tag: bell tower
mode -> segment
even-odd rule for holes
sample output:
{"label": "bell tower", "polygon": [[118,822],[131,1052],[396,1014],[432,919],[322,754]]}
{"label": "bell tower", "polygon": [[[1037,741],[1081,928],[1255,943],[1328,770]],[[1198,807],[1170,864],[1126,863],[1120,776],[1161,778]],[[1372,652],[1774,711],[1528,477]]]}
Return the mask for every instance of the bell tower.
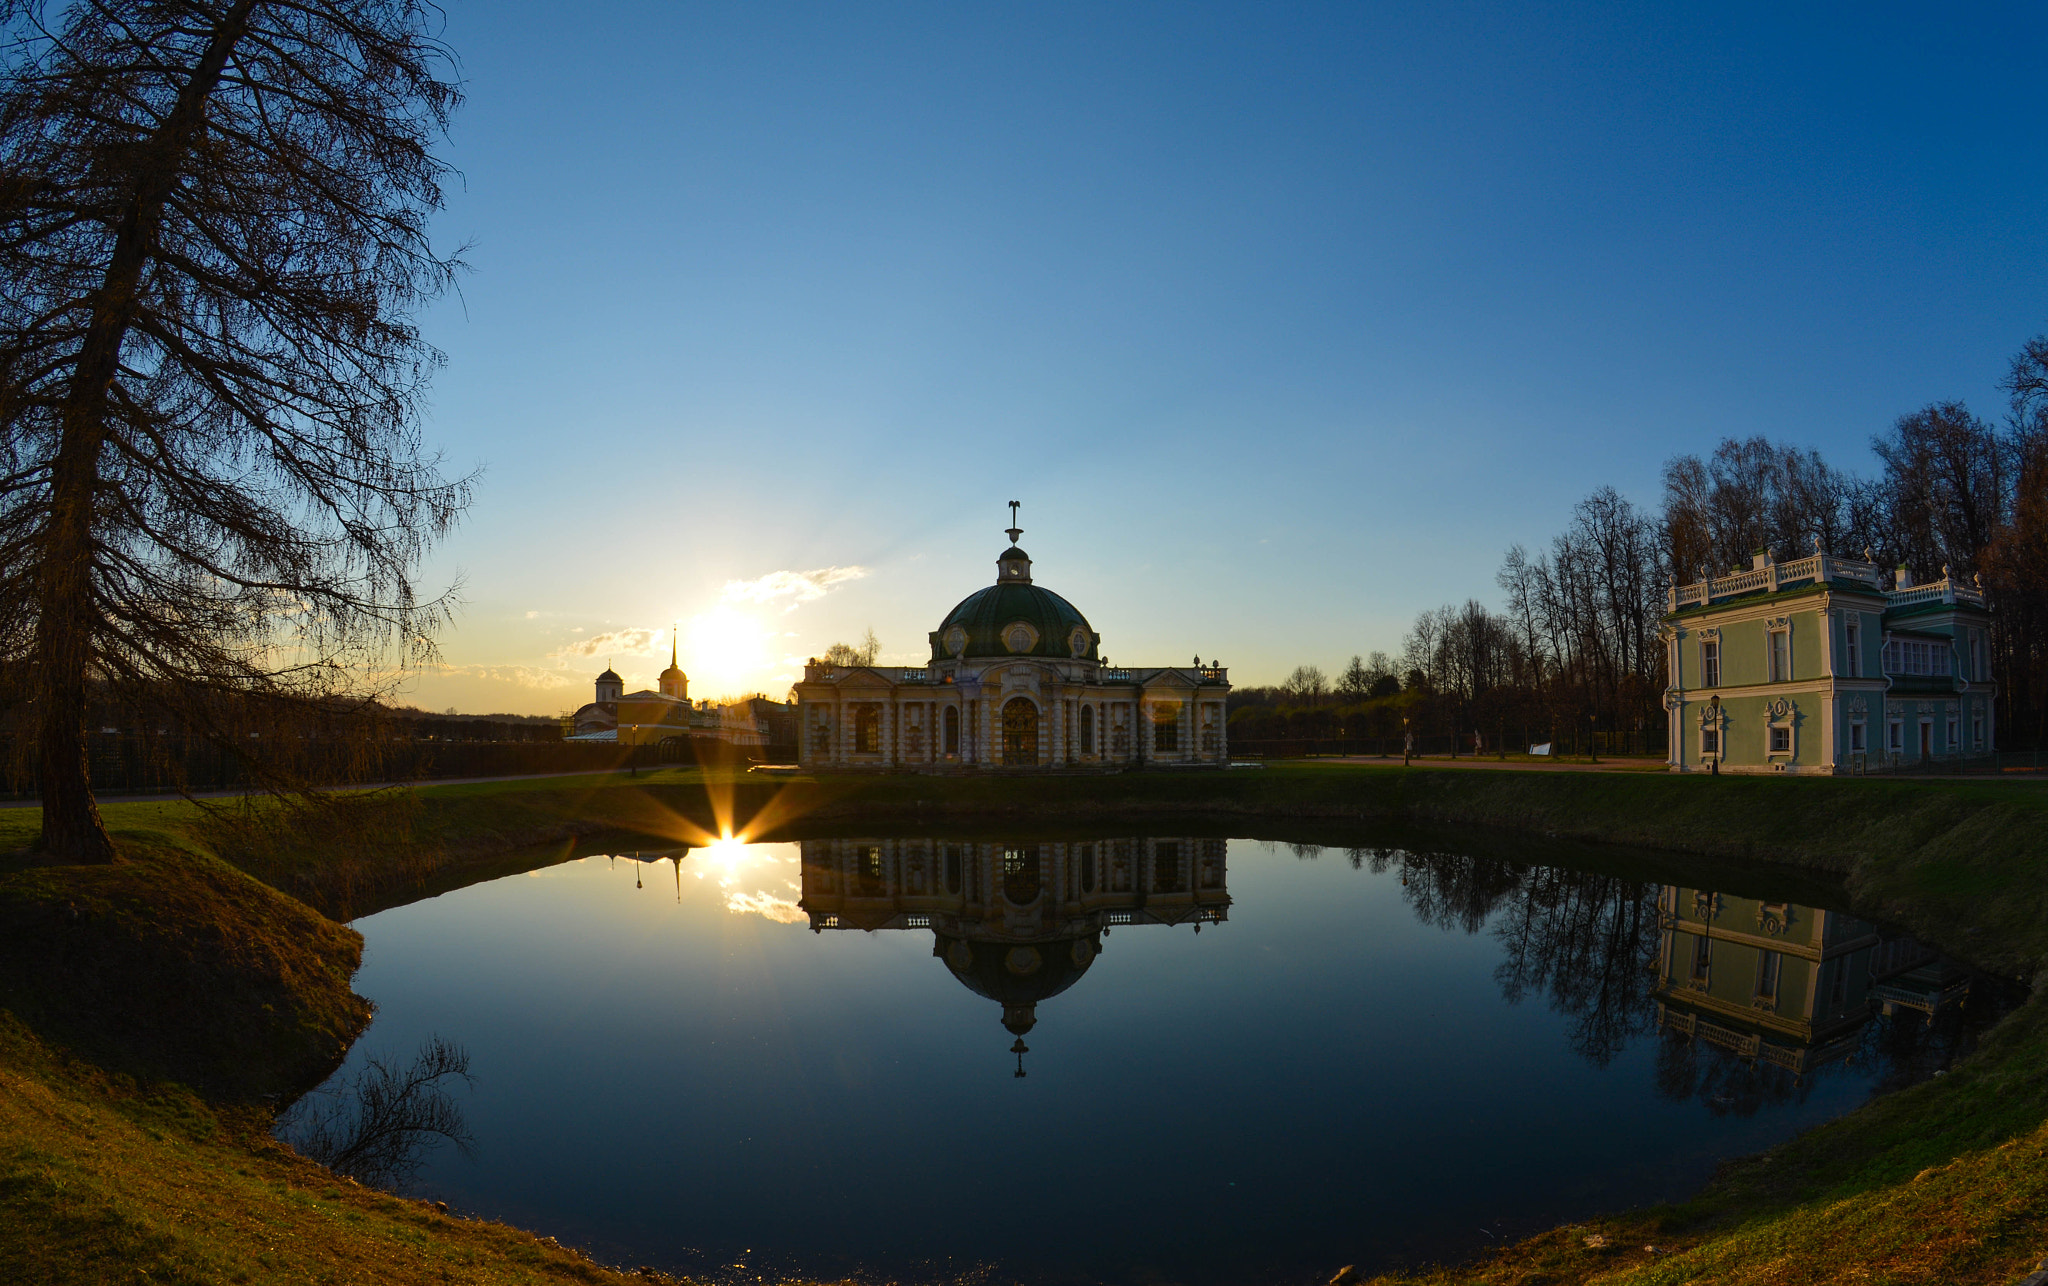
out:
{"label": "bell tower", "polygon": [[672,626],[672,650],[671,665],[659,675],[659,690],[662,695],[678,700],[687,700],[687,676],[679,667],[677,660],[677,643],[675,626]]}

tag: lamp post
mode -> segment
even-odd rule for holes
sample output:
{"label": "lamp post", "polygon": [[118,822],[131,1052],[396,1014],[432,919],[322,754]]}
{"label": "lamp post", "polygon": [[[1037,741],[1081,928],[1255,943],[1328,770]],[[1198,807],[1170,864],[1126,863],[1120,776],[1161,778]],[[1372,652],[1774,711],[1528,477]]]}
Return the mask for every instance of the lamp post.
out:
{"label": "lamp post", "polygon": [[1710,697],[1710,725],[1715,732],[1714,745],[1714,757],[1711,764],[1711,775],[1718,776],[1718,766],[1722,751],[1719,722],[1720,699],[1717,692]]}

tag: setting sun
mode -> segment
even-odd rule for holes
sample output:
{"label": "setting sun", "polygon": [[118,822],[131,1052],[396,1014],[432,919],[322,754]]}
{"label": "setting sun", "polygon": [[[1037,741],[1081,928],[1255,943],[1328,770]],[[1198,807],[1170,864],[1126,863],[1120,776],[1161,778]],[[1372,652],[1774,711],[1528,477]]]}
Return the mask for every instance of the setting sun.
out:
{"label": "setting sun", "polygon": [[692,618],[687,626],[682,649],[684,667],[691,677],[693,695],[704,697],[731,696],[766,687],[774,659],[770,647],[774,635],[748,613],[723,604]]}

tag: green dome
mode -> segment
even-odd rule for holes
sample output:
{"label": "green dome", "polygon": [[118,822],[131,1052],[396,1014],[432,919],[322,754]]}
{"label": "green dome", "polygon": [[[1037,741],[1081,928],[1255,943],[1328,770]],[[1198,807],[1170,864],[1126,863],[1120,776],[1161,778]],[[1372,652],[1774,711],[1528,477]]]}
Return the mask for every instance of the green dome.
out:
{"label": "green dome", "polygon": [[1035,1024],[1035,1003],[1054,997],[1075,984],[1100,952],[1099,933],[1019,942],[971,942],[934,931],[933,955],[945,961],[957,980],[972,991],[1003,1006],[1004,1026],[1020,1037]]}
{"label": "green dome", "polygon": [[[963,632],[957,639],[965,644],[958,654],[967,657],[1003,657],[1017,655],[1097,660],[1097,636],[1081,613],[1061,596],[1027,581],[992,584],[961,601],[930,636],[933,661],[949,660],[956,654],[948,639],[956,628]],[[1008,636],[1013,624],[1028,625],[1033,636],[1028,648],[1014,648]],[[1077,655],[1072,640],[1076,629],[1086,632],[1082,648]]]}

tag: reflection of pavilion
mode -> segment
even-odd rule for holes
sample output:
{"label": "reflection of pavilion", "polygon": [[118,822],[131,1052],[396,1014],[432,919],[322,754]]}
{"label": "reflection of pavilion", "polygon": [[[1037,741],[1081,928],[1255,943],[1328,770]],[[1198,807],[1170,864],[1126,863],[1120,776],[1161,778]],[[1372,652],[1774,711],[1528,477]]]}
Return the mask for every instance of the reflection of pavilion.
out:
{"label": "reflection of pavilion", "polygon": [[1004,1026],[1018,1037],[1012,1052],[1027,1053],[1021,1037],[1035,1024],[1035,1005],[1070,987],[1091,965],[1112,926],[1217,922],[1227,918],[1224,839],[1130,838],[1036,844],[960,842],[938,840],[831,839],[802,841],[802,907],[815,933],[829,929],[931,929],[935,938],[933,951],[967,988],[1002,1005]]}
{"label": "reflection of pavilion", "polygon": [[1658,1025],[1747,1058],[1774,1064],[1799,1074],[1853,1051],[1858,1030],[1880,1007],[1887,1015],[1904,1006],[1929,1015],[1965,999],[1969,989],[1968,974],[1913,939],[1885,934],[1870,923],[1845,914],[1798,905],[1735,897],[1708,890],[1665,886],[1659,897],[1661,939],[1657,983]]}

